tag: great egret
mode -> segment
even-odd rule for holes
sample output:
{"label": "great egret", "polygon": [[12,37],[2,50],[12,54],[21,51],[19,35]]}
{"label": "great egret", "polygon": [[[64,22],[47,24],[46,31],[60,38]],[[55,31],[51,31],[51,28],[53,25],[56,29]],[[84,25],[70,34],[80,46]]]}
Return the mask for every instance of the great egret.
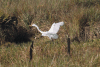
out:
{"label": "great egret", "polygon": [[47,36],[51,39],[57,39],[58,37],[57,33],[59,30],[60,26],[63,26],[64,24],[64,22],[60,22],[56,23],[53,23],[49,31],[44,32],[40,30],[38,26],[35,24],[31,25],[34,26],[38,29],[38,30],[41,34],[42,32],[42,36]]}

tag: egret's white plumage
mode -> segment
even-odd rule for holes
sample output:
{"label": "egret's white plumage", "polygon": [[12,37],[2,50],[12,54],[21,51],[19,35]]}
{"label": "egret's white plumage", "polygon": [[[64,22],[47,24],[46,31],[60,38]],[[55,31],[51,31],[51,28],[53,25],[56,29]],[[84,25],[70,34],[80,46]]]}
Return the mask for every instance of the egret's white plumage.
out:
{"label": "egret's white plumage", "polygon": [[35,24],[31,25],[37,27],[38,31],[43,34],[41,35],[43,36],[47,36],[51,39],[57,39],[58,37],[57,33],[59,30],[60,26],[63,26],[64,24],[64,22],[60,22],[56,23],[53,23],[49,31],[44,32],[40,30],[38,26]]}

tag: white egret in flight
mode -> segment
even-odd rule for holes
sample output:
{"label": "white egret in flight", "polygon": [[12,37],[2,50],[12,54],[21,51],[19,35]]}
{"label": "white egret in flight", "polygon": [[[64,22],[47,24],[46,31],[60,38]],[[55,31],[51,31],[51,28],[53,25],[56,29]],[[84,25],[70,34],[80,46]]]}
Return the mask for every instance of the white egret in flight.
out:
{"label": "white egret in flight", "polygon": [[60,22],[56,23],[53,23],[49,31],[44,32],[40,30],[38,26],[35,24],[31,25],[34,26],[38,29],[38,30],[41,34],[42,32],[42,36],[47,36],[51,39],[57,39],[58,37],[57,33],[59,30],[60,26],[63,26],[64,24],[64,22]]}

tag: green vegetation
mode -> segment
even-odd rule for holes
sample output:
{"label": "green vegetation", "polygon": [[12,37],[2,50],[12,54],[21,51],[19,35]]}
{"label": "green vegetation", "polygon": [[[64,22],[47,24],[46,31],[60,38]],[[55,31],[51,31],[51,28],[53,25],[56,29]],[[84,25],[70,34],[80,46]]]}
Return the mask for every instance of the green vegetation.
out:
{"label": "green vegetation", "polygon": [[[100,38],[99,34],[100,28],[99,24],[100,22],[100,1],[98,0],[41,0],[0,0],[0,67],[46,67],[99,67],[100,65],[100,47],[99,42],[100,44]],[[58,21],[64,21],[65,23],[66,24],[62,27],[60,29],[58,33],[59,37],[57,40],[51,41],[46,37],[40,37],[40,33],[38,33],[36,28],[32,28],[30,29],[28,25],[35,23],[36,24],[40,27],[40,29],[45,31],[49,30],[50,27],[52,23],[56,22],[60,22]],[[33,58],[31,62],[29,62],[29,51],[31,43],[31,39],[32,40],[34,41]],[[68,56],[67,51],[67,35],[69,34],[71,41],[71,53],[70,57]],[[36,37],[37,37],[37,39],[33,38]],[[86,37],[88,36],[89,38]],[[80,40],[80,44],[79,42]]]}

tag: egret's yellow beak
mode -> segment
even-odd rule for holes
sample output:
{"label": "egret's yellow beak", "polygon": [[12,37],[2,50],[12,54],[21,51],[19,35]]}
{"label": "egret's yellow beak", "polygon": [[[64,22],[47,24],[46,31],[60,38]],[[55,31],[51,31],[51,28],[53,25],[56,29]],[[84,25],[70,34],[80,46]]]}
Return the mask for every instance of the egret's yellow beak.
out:
{"label": "egret's yellow beak", "polygon": [[29,25],[29,27],[32,27],[32,25]]}

